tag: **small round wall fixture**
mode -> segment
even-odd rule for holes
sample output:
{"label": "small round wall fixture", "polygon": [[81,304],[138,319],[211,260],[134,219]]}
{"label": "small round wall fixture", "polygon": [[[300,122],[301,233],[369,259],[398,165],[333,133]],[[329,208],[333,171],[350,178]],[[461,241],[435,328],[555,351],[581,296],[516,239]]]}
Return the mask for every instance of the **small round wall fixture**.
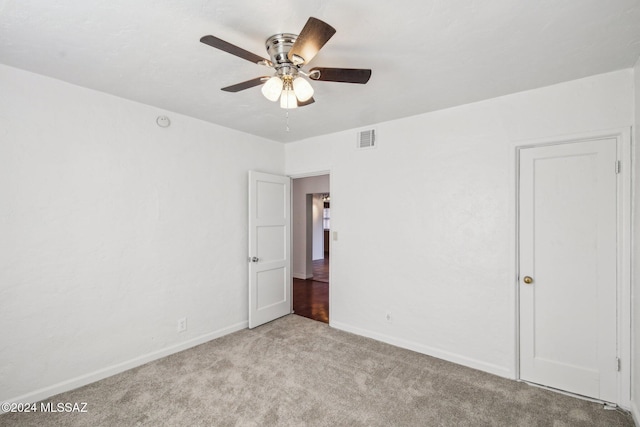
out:
{"label": "small round wall fixture", "polygon": [[156,120],[158,126],[165,128],[169,127],[171,123],[170,124],[170,120],[167,116],[161,115],[163,116],[158,116]]}

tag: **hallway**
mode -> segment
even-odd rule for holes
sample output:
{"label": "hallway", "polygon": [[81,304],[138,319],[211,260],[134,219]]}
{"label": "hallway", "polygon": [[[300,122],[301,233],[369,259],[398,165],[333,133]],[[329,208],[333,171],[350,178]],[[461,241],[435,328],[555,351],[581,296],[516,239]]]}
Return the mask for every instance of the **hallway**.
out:
{"label": "hallway", "polygon": [[327,254],[324,259],[313,261],[313,278],[305,280],[293,278],[293,307],[294,313],[320,322],[329,323],[329,259]]}

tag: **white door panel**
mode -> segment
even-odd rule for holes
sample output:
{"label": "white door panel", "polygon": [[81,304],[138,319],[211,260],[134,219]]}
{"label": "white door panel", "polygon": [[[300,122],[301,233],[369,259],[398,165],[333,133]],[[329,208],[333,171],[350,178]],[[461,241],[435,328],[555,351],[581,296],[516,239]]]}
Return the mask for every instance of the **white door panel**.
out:
{"label": "white door panel", "polygon": [[266,262],[273,262],[286,258],[286,251],[287,247],[286,242],[287,226],[277,225],[275,226],[265,226],[257,227],[256,246],[257,250],[257,254],[261,261]]}
{"label": "white door panel", "polygon": [[[519,249],[520,299],[520,376],[525,380],[587,396],[609,401],[617,400],[616,342],[617,237],[616,230],[616,139],[605,139],[584,142],[520,149]],[[530,284],[524,283],[525,275],[534,279]]]}
{"label": "white door panel", "polygon": [[291,313],[290,235],[290,179],[287,177],[249,171],[249,214],[248,218],[249,240],[249,327],[252,328]]}

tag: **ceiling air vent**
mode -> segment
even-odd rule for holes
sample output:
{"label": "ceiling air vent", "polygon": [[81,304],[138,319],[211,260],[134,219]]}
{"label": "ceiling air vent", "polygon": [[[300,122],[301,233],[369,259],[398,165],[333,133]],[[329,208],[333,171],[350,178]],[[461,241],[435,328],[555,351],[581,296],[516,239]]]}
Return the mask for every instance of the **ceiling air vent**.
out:
{"label": "ceiling air vent", "polygon": [[375,148],[376,146],[376,140],[375,129],[369,129],[371,130],[362,131],[358,133],[358,149]]}

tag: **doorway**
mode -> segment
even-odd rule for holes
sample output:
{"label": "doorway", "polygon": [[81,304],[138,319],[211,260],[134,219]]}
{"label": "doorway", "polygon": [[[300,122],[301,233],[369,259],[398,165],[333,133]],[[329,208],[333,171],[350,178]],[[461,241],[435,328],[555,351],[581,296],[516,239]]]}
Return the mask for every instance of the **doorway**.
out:
{"label": "doorway", "polygon": [[623,320],[628,314],[629,289],[623,267],[629,254],[624,237],[629,228],[626,211],[629,207],[628,174],[620,172],[629,152],[624,134],[585,137],[564,141],[549,141],[535,145],[522,146],[517,149],[518,207],[518,329],[519,379],[532,383],[591,398],[625,405],[629,395],[623,391],[628,383],[628,343]]}
{"label": "doorway", "polygon": [[330,206],[329,175],[318,175],[309,177],[298,178],[292,179],[292,248],[292,271],[293,313],[329,324],[329,288],[330,266]]}

